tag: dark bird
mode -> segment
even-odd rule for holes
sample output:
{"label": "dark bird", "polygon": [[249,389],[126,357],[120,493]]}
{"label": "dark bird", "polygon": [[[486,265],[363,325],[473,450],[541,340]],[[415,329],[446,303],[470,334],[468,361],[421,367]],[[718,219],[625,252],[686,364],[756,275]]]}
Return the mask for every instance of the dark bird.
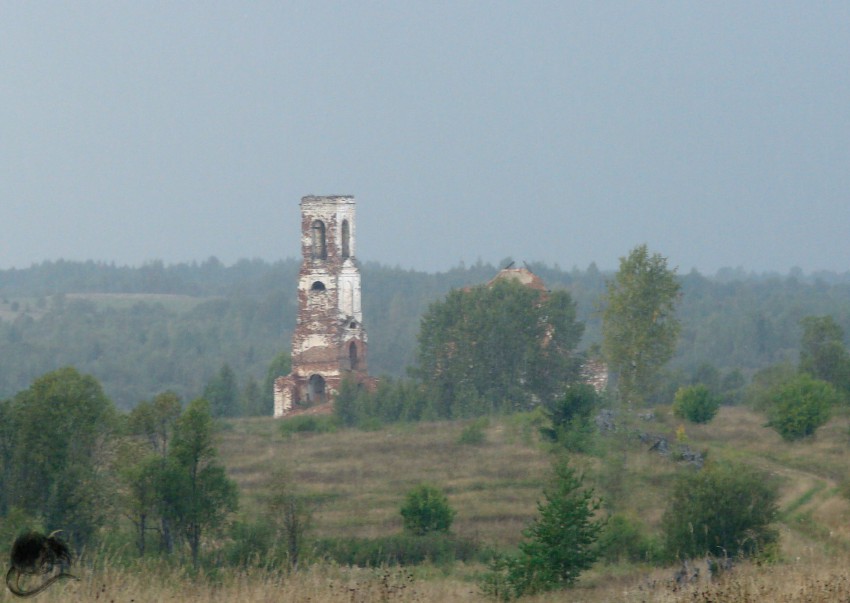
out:
{"label": "dark bird", "polygon": [[[59,531],[52,533],[48,536],[35,532],[29,532],[19,535],[13,543],[10,558],[10,567],[6,575],[6,584],[10,591],[18,597],[29,597],[40,593],[61,578],[79,579],[64,571],[64,566],[71,565],[71,555],[68,546],[55,536]],[[51,577],[32,590],[25,590],[21,587],[20,582],[22,576],[46,575],[52,572],[59,564],[59,573]]]}

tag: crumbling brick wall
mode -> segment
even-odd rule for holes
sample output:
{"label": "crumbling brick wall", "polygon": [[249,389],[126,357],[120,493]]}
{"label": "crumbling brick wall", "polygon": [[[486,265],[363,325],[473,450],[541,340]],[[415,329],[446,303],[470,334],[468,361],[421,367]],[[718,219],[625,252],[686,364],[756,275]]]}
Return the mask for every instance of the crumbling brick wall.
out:
{"label": "crumbling brick wall", "polygon": [[297,321],[292,340],[292,373],[275,381],[275,416],[283,416],[295,406],[320,403],[331,399],[345,376],[349,375],[361,382],[368,381],[367,362],[367,336],[362,324],[360,276],[355,256],[355,198],[348,196],[308,196],[301,199],[301,239],[302,261],[298,283],[298,308]]}

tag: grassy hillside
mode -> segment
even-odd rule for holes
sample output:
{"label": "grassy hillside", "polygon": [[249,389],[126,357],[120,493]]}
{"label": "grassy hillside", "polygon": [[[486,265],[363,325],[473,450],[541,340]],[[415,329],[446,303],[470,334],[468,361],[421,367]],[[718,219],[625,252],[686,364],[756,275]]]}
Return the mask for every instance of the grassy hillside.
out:
{"label": "grassy hillside", "polygon": [[[242,491],[241,516],[249,517],[260,510],[274,470],[286,466],[315,505],[314,537],[372,537],[397,533],[401,528],[399,509],[406,490],[424,480],[444,488],[458,513],[453,531],[504,551],[516,545],[527,522],[533,517],[553,452],[538,439],[534,414],[489,420],[482,445],[459,444],[466,422],[447,422],[389,426],[376,431],[341,430],[334,433],[281,436],[279,420],[243,419],[226,423],[220,435],[220,456]],[[676,568],[624,563],[595,565],[572,591],[524,599],[530,601],[642,602],[843,601],[850,599],[850,503],[839,493],[847,472],[848,414],[835,417],[810,440],[788,444],[764,425],[764,417],[744,407],[724,407],[709,425],[684,425],[688,445],[714,459],[735,459],[753,464],[776,476],[781,485],[780,559],[769,563],[742,562],[723,578],[711,583],[704,575],[692,585],[678,586],[672,580]],[[110,564],[78,567],[82,581],[62,583],[39,597],[44,601],[241,601],[247,603],[271,601],[354,602],[389,601],[484,601],[475,579],[484,568],[476,564],[433,567],[358,569],[318,563],[291,575],[223,569],[214,576],[192,576],[188,570],[149,561],[152,565],[125,569]],[[636,517],[656,534],[672,478],[686,466],[652,451],[634,435],[639,431],[662,435],[673,442],[680,423],[664,408],[657,408],[651,421],[620,412],[617,433],[599,436],[590,453],[571,457],[606,501],[606,509]],[[12,599],[4,590],[0,602]]]}
{"label": "grassy hillside", "polygon": [[502,546],[516,543],[523,527],[532,516],[549,463],[548,455],[538,444],[534,427],[519,416],[512,420],[494,421],[486,429],[486,442],[478,446],[460,445],[459,439],[466,422],[442,422],[392,426],[376,431],[342,430],[329,434],[296,434],[284,439],[279,433],[280,422],[268,419],[246,419],[234,421],[222,435],[220,451],[231,475],[241,487],[243,512],[249,514],[257,510],[275,467],[285,467],[291,470],[300,489],[314,500],[316,533],[320,536],[367,537],[387,535],[401,531],[400,507],[407,491],[421,482],[433,483],[446,490],[451,505],[458,511],[453,530],[462,536],[475,537]]}
{"label": "grassy hillside", "polygon": [[[532,518],[549,466],[551,452],[539,440],[530,414],[489,421],[484,444],[473,446],[458,443],[465,422],[442,422],[392,426],[376,431],[343,430],[329,434],[296,434],[284,439],[278,432],[279,423],[265,419],[236,420],[222,435],[221,453],[243,493],[243,511],[255,511],[274,467],[288,466],[302,490],[313,496],[317,508],[316,529],[320,535],[376,537],[401,530],[399,510],[405,492],[422,480],[443,487],[457,512],[455,531],[500,547],[517,543],[522,527]],[[776,476],[781,480],[784,552],[796,556],[797,546],[812,546],[829,551],[850,550],[850,505],[837,489],[848,472],[847,462],[850,439],[847,416],[836,417],[812,439],[788,444],[764,424],[766,418],[744,407],[724,407],[713,421],[706,425],[685,424],[686,443],[693,449],[706,451],[708,458],[746,461]],[[658,408],[655,419],[648,421],[623,414],[618,417],[619,433],[599,436],[592,454],[574,455],[573,459],[604,498],[608,509],[635,515],[657,530],[670,481],[683,465],[653,452],[634,435],[639,431],[662,435],[673,442],[680,423],[666,408]]]}

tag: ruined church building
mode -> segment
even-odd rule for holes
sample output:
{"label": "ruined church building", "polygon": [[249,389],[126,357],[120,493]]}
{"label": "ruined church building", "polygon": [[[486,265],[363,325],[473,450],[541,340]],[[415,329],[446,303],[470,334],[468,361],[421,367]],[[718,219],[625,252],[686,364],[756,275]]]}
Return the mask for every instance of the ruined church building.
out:
{"label": "ruined church building", "polygon": [[366,362],[367,338],[362,322],[360,273],[355,258],[355,199],[351,196],[306,196],[301,199],[301,240],[302,262],[299,274],[297,323],[292,337],[291,374],[276,378],[274,385],[274,417],[284,416],[296,406],[319,404],[329,400],[338,390],[343,378],[348,374],[360,383],[369,381]]}

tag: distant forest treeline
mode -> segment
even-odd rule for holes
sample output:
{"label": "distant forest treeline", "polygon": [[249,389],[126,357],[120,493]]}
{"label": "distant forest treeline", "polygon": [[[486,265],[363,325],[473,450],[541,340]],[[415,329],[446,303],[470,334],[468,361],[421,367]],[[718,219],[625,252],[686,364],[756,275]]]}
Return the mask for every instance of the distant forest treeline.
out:
{"label": "distant forest treeline", "polygon": [[[296,284],[300,261],[292,259],[275,262],[245,259],[227,267],[213,257],[201,263],[167,265],[155,261],[136,268],[93,262],[48,261],[25,269],[0,270],[0,399],[27,388],[37,376],[68,364],[96,377],[119,407],[129,408],[168,388],[187,400],[198,396],[224,363],[230,366],[243,384],[250,377],[262,383],[273,357],[289,348],[296,317]],[[801,318],[810,315],[830,315],[850,334],[850,273],[756,275],[737,270],[724,270],[709,278],[694,271],[680,276],[683,293],[678,313],[683,325],[679,348],[670,368],[688,373],[707,363],[723,371],[738,368],[746,375],[774,363],[797,360]],[[369,337],[369,365],[371,374],[402,376],[414,362],[419,319],[430,304],[454,288],[488,282],[499,268],[480,262],[433,275],[369,262],[361,266],[364,320]],[[528,265],[552,289],[567,288],[577,303],[579,319],[587,323],[582,349],[599,342],[600,325],[594,311],[609,275],[595,268],[565,270],[542,264]]]}

